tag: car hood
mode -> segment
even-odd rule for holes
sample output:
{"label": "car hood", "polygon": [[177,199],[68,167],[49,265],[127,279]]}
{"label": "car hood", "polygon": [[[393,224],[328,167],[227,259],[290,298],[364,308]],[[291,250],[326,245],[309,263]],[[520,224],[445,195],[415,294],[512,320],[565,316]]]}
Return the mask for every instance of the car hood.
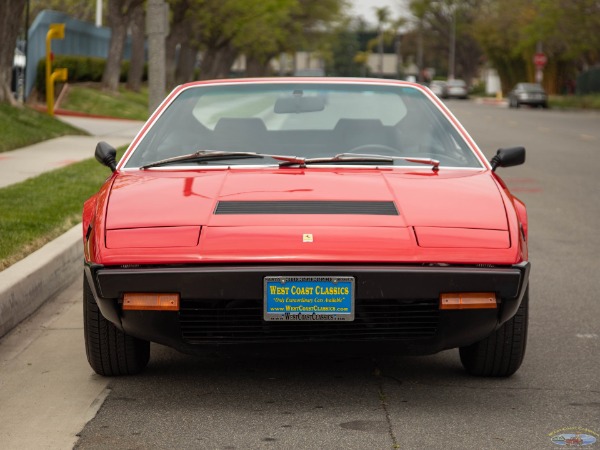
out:
{"label": "car hood", "polygon": [[[489,172],[452,170],[435,172],[423,171],[374,170],[268,169],[216,170],[198,172],[140,171],[123,173],[116,177],[110,195],[106,220],[106,229],[184,226],[267,226],[304,225],[337,226],[441,227],[507,230],[507,221],[502,199],[495,181]],[[260,202],[260,206],[281,202],[317,202],[326,201],[321,209],[296,210],[293,203],[289,209],[271,211],[258,208],[245,208],[219,213],[218,206],[240,206],[245,204],[229,202]],[[397,214],[387,214],[371,210],[371,205],[396,207]],[[338,202],[357,202],[354,209],[332,210]]]}
{"label": "car hood", "polygon": [[507,215],[499,187],[489,171],[459,170],[355,169],[287,168],[240,168],[227,170],[183,171],[126,171],[116,175],[109,195],[105,220],[104,255],[96,260],[108,264],[149,264],[209,262],[227,263],[246,262],[395,262],[429,262],[511,264],[518,259],[518,250],[511,245],[514,241],[508,228]]}

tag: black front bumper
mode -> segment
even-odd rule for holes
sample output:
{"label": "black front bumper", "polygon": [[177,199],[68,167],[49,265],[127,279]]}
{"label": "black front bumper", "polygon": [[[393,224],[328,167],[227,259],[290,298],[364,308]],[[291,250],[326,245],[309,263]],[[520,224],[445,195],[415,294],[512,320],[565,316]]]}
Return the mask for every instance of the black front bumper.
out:
{"label": "black front bumper", "polygon": [[[392,343],[398,352],[417,354],[433,353],[445,349],[468,345],[487,336],[515,314],[527,287],[530,263],[522,263],[511,267],[476,267],[291,265],[287,266],[197,266],[125,268],[86,266],[86,275],[102,314],[120,329],[139,338],[160,343],[187,352],[192,352],[201,346],[217,344],[265,344],[318,343],[375,344]],[[265,276],[355,276],[355,320],[351,322],[263,322],[263,280]],[[181,307],[179,312],[123,311],[121,305],[124,292],[180,292]],[[498,309],[456,310],[439,310],[439,294],[455,292],[495,292],[499,301]]]}

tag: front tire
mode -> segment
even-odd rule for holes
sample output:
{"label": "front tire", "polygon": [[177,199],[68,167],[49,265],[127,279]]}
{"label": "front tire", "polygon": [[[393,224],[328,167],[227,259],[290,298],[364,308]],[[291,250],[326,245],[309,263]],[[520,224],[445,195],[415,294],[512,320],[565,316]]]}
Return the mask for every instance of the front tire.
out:
{"label": "front tire", "polygon": [[488,337],[469,346],[461,347],[459,351],[462,364],[466,371],[472,375],[490,377],[507,377],[513,375],[520,367],[525,354],[527,340],[528,318],[528,288],[514,317],[506,322],[497,330]]}
{"label": "front tire", "polygon": [[150,342],[139,339],[122,332],[112,323],[103,317],[94,298],[86,277],[84,274],[83,291],[84,334],[86,353],[88,361],[93,370],[100,375],[107,376],[132,375],[138,373],[144,369],[148,363],[150,354]]}

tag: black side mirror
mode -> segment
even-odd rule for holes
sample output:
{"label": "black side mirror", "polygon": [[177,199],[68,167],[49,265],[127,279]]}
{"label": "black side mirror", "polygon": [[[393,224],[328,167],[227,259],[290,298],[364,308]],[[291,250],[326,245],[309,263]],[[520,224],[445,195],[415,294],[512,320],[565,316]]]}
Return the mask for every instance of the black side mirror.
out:
{"label": "black side mirror", "polygon": [[526,153],[524,147],[514,147],[510,148],[502,148],[498,150],[495,156],[491,159],[490,163],[492,166],[492,172],[498,167],[509,167],[519,165],[525,163],[525,157]]}
{"label": "black side mirror", "polygon": [[97,161],[104,165],[108,167],[114,172],[116,169],[116,149],[109,144],[103,141],[102,141],[97,144],[95,151],[95,157]]}

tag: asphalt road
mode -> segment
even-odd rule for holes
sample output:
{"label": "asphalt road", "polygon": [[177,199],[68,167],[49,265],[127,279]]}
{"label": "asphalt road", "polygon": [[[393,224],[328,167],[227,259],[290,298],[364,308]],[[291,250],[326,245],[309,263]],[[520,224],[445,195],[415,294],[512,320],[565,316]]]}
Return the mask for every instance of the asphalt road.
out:
{"label": "asphalt road", "polygon": [[[550,437],[575,426],[586,432],[600,434],[600,301],[596,271],[600,253],[600,198],[600,115],[527,109],[515,110],[452,100],[448,104],[490,158],[499,147],[524,145],[528,152],[525,166],[498,170],[513,192],[527,203],[530,218],[531,300],[529,340],[525,363],[510,379],[477,379],[464,374],[455,350],[427,357],[361,356],[339,356],[328,354],[210,354],[192,358],[155,344],[149,368],[140,376],[107,380],[92,374],[85,361],[81,336],[80,289],[74,285],[59,302],[59,310],[73,318],[67,325],[62,318],[46,320],[44,333],[62,334],[69,345],[53,344],[56,358],[78,362],[68,368],[74,399],[87,398],[86,408],[74,415],[63,432],[68,434],[106,397],[96,416],[82,429],[76,449],[112,448],[143,449],[168,448],[250,449],[259,448],[290,449],[348,448],[353,449],[558,449]],[[2,342],[0,354],[6,361],[7,344]],[[48,383],[40,366],[40,380],[31,383]],[[21,361],[36,366],[35,355]],[[79,383],[90,387],[89,392],[80,393]],[[57,401],[71,398],[67,390]],[[51,384],[44,395],[55,395]],[[0,365],[0,378],[9,365]],[[34,426],[29,433],[45,433]],[[600,448],[600,439],[589,448]]]}

